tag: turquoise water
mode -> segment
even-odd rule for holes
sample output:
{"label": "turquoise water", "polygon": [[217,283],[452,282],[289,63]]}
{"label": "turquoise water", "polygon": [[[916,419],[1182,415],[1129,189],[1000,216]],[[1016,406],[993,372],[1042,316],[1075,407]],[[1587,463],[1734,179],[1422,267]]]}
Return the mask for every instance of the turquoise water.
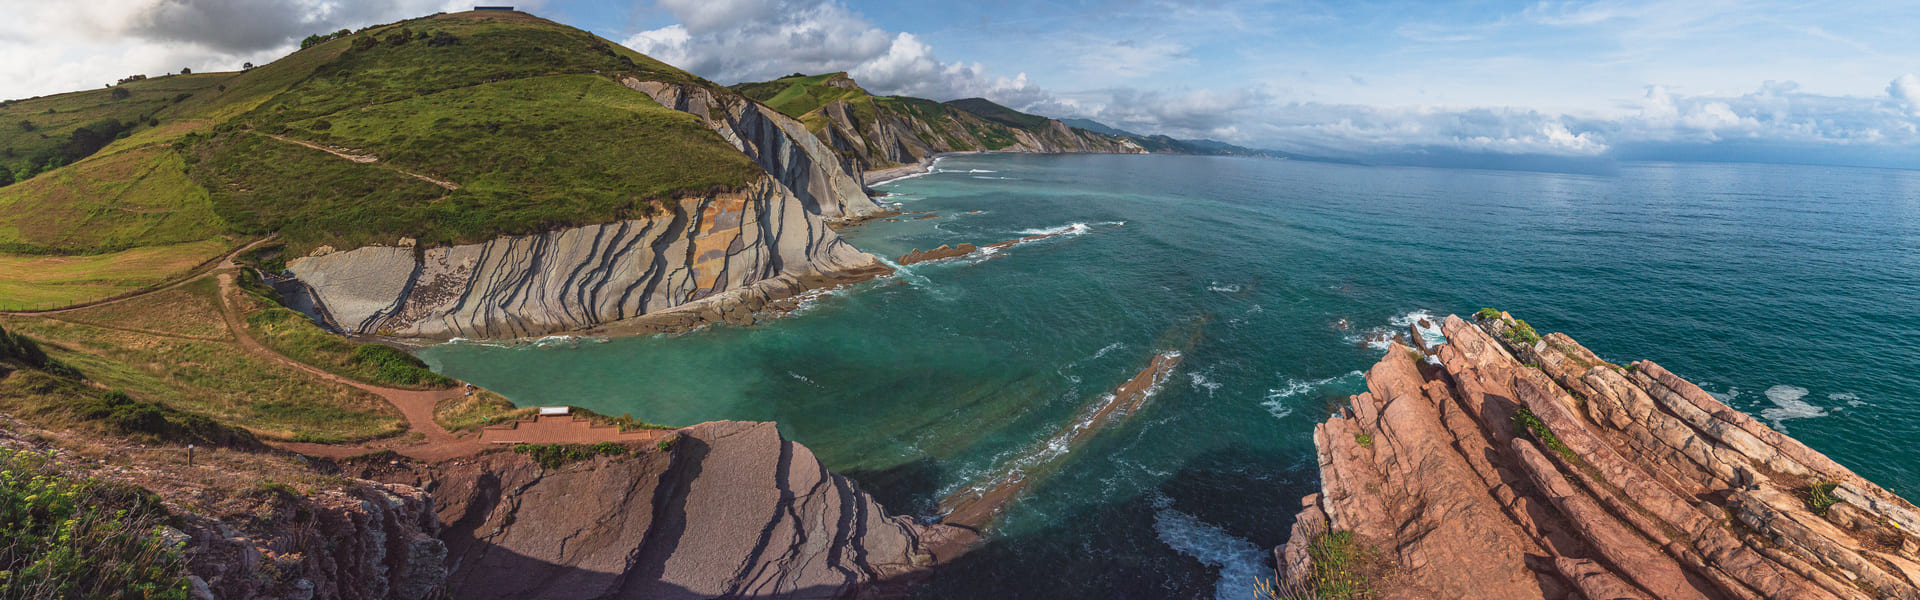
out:
{"label": "turquoise water", "polygon": [[[503,392],[522,404],[569,404],[671,424],[720,419],[770,420],[899,512],[931,517],[943,496],[1026,467],[1037,477],[993,528],[990,542],[934,577],[924,597],[1121,598],[1241,598],[1286,532],[1300,496],[1317,488],[1311,426],[1363,383],[1358,374],[1382,353],[1363,344],[1368,332],[1489,305],[1507,309],[1545,331],[1564,331],[1612,361],[1651,358],[1910,499],[1920,494],[1920,258],[1920,172],[1765,165],[1628,165],[1614,176],[1365,167],[1238,158],[1087,156],[961,156],[941,161],[939,173],[882,186],[907,208],[938,217],[868,224],[844,235],[861,248],[889,257],[950,242],[991,243],[1080,223],[1074,234],[1015,246],[989,258],[931,263],[821,299],[794,317],[752,328],[716,328],[677,337],[558,341],[512,347],[454,343],[421,352],[437,370]],[[1197,326],[1200,333],[1172,378],[1143,409],[1050,463],[1047,441],[1163,350],[1184,346]]]}

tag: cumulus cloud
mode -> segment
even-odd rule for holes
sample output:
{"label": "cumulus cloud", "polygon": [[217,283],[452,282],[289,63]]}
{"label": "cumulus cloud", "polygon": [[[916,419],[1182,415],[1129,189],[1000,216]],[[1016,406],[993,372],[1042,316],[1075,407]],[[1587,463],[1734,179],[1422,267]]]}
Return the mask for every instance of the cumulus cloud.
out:
{"label": "cumulus cloud", "polygon": [[1022,110],[1068,109],[1073,105],[1042,90],[1021,74],[1010,77],[992,75],[983,64],[943,61],[930,45],[911,33],[886,31],[841,4],[811,0],[664,0],[657,3],[680,21],[676,24],[635,34],[622,42],[629,47],[699,75],[726,83],[773,79],[793,73],[849,72],[862,86],[877,93],[911,95],[943,100],[965,97],[985,97]]}
{"label": "cumulus cloud", "polygon": [[1896,105],[1903,108],[1911,115],[1920,117],[1920,77],[1908,72],[1892,81],[1887,88],[1887,92]]}
{"label": "cumulus cloud", "polygon": [[10,59],[0,63],[0,97],[12,98],[93,88],[134,73],[157,74],[189,68],[203,71],[237,69],[244,62],[266,63],[294,49],[298,40],[310,34],[400,20],[443,10],[463,10],[471,4],[447,0],[90,0],[86,2],[10,2],[8,19],[0,23],[0,55]]}

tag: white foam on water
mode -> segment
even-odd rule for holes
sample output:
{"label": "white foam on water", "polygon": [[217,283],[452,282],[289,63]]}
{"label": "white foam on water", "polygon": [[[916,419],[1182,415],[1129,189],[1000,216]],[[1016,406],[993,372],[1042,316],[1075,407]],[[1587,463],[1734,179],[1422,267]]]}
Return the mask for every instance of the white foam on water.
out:
{"label": "white foam on water", "polygon": [[1314,391],[1318,388],[1356,377],[1365,377],[1362,371],[1356,370],[1346,374],[1317,380],[1300,380],[1288,378],[1282,386],[1268,390],[1262,405],[1268,409],[1269,413],[1277,419],[1282,419],[1294,413],[1293,407],[1286,402],[1287,399]]}
{"label": "white foam on water", "polygon": [[972,169],[967,172],[972,173],[996,173],[997,171],[992,170],[978,169]]}
{"label": "white foam on water", "polygon": [[794,379],[805,383],[814,387],[824,389],[824,387],[805,376],[792,371],[788,371],[787,374]]}
{"label": "white foam on water", "polygon": [[1242,286],[1235,284],[1223,284],[1217,281],[1211,281],[1207,289],[1210,291],[1225,293],[1237,293],[1243,290]]}
{"label": "white foam on water", "polygon": [[1248,540],[1231,535],[1223,529],[1171,508],[1171,502],[1162,497],[1156,497],[1154,503],[1158,510],[1155,515],[1154,529],[1157,537],[1164,543],[1181,553],[1220,570],[1213,597],[1217,600],[1243,600],[1257,597],[1257,579],[1272,578],[1272,571],[1265,566],[1266,553]]}
{"label": "white foam on water", "polygon": [[1394,318],[1390,320],[1390,325],[1404,330],[1411,327],[1417,327],[1422,337],[1431,345],[1438,345],[1446,342],[1444,333],[1441,329],[1442,320],[1434,316],[1426,310],[1416,310]]}
{"label": "white foam on water", "polygon": [[1776,385],[1767,389],[1764,394],[1776,407],[1761,410],[1762,417],[1772,421],[1775,429],[1784,430],[1781,423],[1785,420],[1823,417],[1829,414],[1825,408],[1813,405],[1802,400],[1810,392],[1805,388],[1788,385]]}
{"label": "white foam on water", "polygon": [[976,175],[971,177],[975,179],[992,180],[1017,180],[1017,178],[1006,177],[1002,177],[984,176]]}
{"label": "white foam on water", "polygon": [[1739,397],[1741,393],[1737,387],[1729,387],[1727,392],[1722,393],[1720,392],[1707,391],[1708,394],[1724,404],[1730,404],[1735,399]]}
{"label": "white foam on water", "polygon": [[1034,229],[1027,229],[1018,231],[1017,233],[1030,236],[1035,235],[1057,236],[1074,235],[1079,235],[1087,232],[1091,229],[1087,223],[1080,222],[1076,222],[1065,225],[1055,227]]}
{"label": "white foam on water", "polygon": [[1209,378],[1206,373],[1198,372],[1189,372],[1191,386],[1196,390],[1205,390],[1209,397],[1213,397],[1214,393],[1222,386],[1222,384]]}
{"label": "white foam on water", "polygon": [[1851,407],[1857,407],[1864,406],[1868,404],[1860,399],[1860,397],[1856,394],[1844,392],[1832,393],[1828,395],[1829,399],[1835,402],[1843,402]]}
{"label": "white foam on water", "polygon": [[1125,344],[1121,342],[1115,342],[1104,347],[1095,353],[1091,358],[1091,360],[1097,360],[1107,355],[1111,352],[1125,347]]}

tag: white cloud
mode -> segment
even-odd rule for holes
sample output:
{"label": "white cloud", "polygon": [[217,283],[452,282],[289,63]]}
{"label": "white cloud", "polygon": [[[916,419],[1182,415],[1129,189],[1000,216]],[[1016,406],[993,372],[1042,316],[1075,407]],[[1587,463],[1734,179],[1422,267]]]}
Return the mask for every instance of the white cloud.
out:
{"label": "white cloud", "polygon": [[1920,116],[1920,78],[1912,73],[1906,73],[1895,79],[1888,85],[1887,92],[1897,105],[1905,108],[1911,116]]}
{"label": "white cloud", "polygon": [[809,0],[665,0],[658,4],[673,14],[681,23],[638,33],[622,42],[629,47],[699,75],[725,83],[773,79],[793,73],[813,74],[845,71],[874,93],[912,95],[941,100],[979,96],[1023,110],[1071,108],[1072,102],[1056,98],[1027,79],[1024,73],[1009,77],[991,75],[983,64],[943,61],[928,44],[912,33],[886,31],[838,3]]}
{"label": "white cloud", "polygon": [[0,70],[0,97],[15,98],[95,88],[134,73],[154,75],[190,68],[201,71],[238,69],[243,62],[267,63],[295,49],[298,40],[309,34],[400,20],[443,10],[463,10],[471,4],[448,0],[91,0],[84,2],[7,2],[8,18],[0,22]]}

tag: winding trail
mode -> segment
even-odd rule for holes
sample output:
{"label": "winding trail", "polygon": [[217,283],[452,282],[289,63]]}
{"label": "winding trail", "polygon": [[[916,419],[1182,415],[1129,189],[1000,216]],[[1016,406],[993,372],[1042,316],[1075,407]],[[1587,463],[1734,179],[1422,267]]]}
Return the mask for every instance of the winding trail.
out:
{"label": "winding trail", "polygon": [[[465,393],[459,388],[444,390],[408,390],[377,386],[353,380],[292,359],[270,349],[251,336],[232,300],[237,291],[233,273],[229,270],[218,273],[220,314],[240,348],[259,357],[288,366],[329,382],[353,387],[382,397],[401,411],[411,431],[423,434],[426,440],[418,444],[386,448],[408,457],[424,461],[437,461],[478,452],[484,447],[476,438],[462,438],[447,431],[434,421],[433,412],[439,400],[462,397]],[[370,449],[356,446],[304,443],[279,443],[280,447],[306,454],[335,458],[364,454]]]}

